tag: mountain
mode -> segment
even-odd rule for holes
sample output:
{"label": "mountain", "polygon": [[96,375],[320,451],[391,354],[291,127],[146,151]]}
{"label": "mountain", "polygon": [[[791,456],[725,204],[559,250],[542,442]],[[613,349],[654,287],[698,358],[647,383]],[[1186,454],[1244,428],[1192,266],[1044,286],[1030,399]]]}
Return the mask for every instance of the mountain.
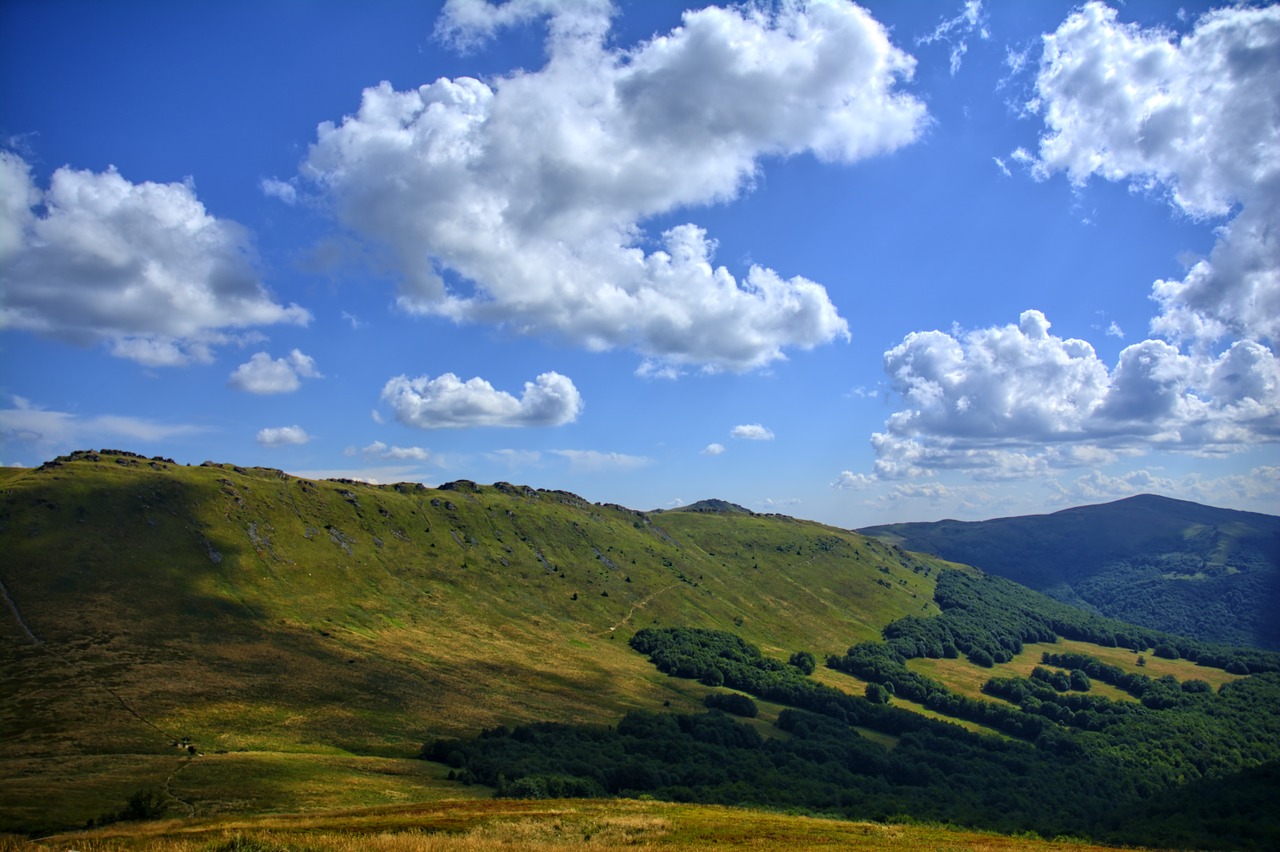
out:
{"label": "mountain", "polygon": [[[710,500],[681,510],[648,513],[512,483],[374,484],[292,477],[277,470],[208,462],[194,467],[111,449],[65,456],[34,469],[0,471],[0,833],[92,830],[51,840],[55,848],[315,848],[348,831],[354,849],[392,830],[399,848],[425,848],[421,830],[461,834],[457,848],[574,834],[697,849],[788,812],[879,823],[911,821],[1003,832],[1009,843],[1035,846],[1031,835],[1206,848],[1274,848],[1280,829],[1273,802],[1280,752],[1280,655],[1175,637],[1085,612],[993,575],[841,529]],[[621,805],[607,817],[582,817],[580,800],[613,798],[755,808],[739,822],[725,812]],[[804,847],[834,838],[816,821],[760,829]],[[908,827],[898,847],[973,844]],[[501,799],[577,799],[536,813]],[[1191,799],[1203,806],[1167,820],[1175,802]]]}
{"label": "mountain", "polygon": [[[626,642],[638,627],[674,624],[726,628],[782,656],[806,649],[822,655],[877,636],[883,625],[904,615],[937,613],[932,597],[939,562],[821,524],[780,517],[674,512],[655,515],[512,484],[382,485],[299,479],[276,470],[209,463],[197,466],[106,450],[74,453],[34,469],[0,469],[0,582],[8,607],[0,621],[0,785],[0,828],[79,824],[118,805],[136,787],[164,785],[187,743],[226,766],[249,763],[272,782],[230,794],[220,792],[210,759],[183,769],[184,798],[196,811],[275,809],[296,804],[297,754],[325,755],[328,769],[307,768],[316,787],[333,783],[339,762],[356,760],[356,776],[382,777],[393,769],[378,760],[412,758],[425,739],[529,721],[610,722],[636,707],[699,708],[702,693],[653,670]],[[418,760],[392,787],[424,784]],[[357,804],[396,801],[356,787]]]}
{"label": "mountain", "polygon": [[1206,640],[1280,650],[1280,622],[1273,615],[1280,607],[1280,517],[1211,507],[1154,495],[1141,495],[1105,504],[1077,507],[1049,514],[971,522],[947,521],[893,524],[863,528],[860,532],[906,548],[974,566],[1094,611],[1139,625]]}

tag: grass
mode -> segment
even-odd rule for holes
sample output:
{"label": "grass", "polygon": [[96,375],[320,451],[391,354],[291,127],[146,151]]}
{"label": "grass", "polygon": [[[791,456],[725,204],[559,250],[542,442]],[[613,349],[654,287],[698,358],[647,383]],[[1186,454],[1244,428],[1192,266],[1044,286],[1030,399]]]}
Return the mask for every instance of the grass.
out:
{"label": "grass", "polygon": [[[326,806],[358,793],[325,765],[330,758],[409,760],[426,740],[537,720],[610,724],[632,708],[699,712],[705,687],[663,675],[626,645],[634,631],[650,625],[690,625],[732,630],[782,660],[798,649],[824,656],[877,635],[884,623],[911,613],[929,613],[938,565],[842,530],[782,517],[642,513],[591,504],[565,493],[463,483],[445,490],[300,480],[275,471],[220,465],[190,467],[110,453],[80,456],[45,469],[6,473],[0,498],[0,578],[41,645],[31,644],[7,611],[0,613],[0,731],[0,830],[42,830],[83,823],[164,779],[185,757],[172,743],[189,740],[202,756],[179,776],[197,815]],[[254,752],[271,768],[260,785],[218,765],[249,767]],[[30,806],[54,795],[58,803],[37,814]]]}
{"label": "grass", "polygon": [[464,852],[475,850],[627,849],[632,850],[764,849],[777,848],[802,849],[959,850],[1095,850],[1108,848],[1067,840],[1046,840],[1031,836],[1011,837],[944,826],[843,821],[733,808],[628,800],[553,801],[475,800],[291,815],[132,824],[47,838],[31,845],[0,839],[0,852],[75,848],[81,852],[106,852],[110,850],[157,850],[161,852],[280,852],[284,850],[374,850],[392,852]]}
{"label": "grass", "polygon": [[[1060,639],[1054,643],[1030,643],[1024,646],[1024,650],[1007,663],[999,663],[990,668],[981,667],[962,659],[938,659],[918,658],[907,661],[908,668],[937,680],[956,692],[974,698],[998,702],[1003,700],[983,694],[980,687],[993,677],[1028,677],[1034,668],[1042,664],[1042,653],[1076,653],[1089,655],[1130,672],[1142,673],[1154,678],[1170,674],[1182,682],[1194,679],[1206,681],[1215,689],[1241,677],[1219,669],[1201,666],[1187,660],[1168,660],[1145,654],[1146,666],[1137,666],[1138,654],[1128,649],[1110,648],[1080,641]],[[1118,701],[1138,701],[1134,697],[1123,691],[1094,679],[1089,692]]]}

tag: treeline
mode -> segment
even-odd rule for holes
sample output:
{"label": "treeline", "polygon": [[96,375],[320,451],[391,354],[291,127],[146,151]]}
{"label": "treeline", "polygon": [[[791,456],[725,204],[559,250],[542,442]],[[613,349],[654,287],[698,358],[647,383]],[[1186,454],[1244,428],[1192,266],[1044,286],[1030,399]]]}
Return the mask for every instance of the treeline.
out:
{"label": "treeline", "polygon": [[920,729],[934,723],[916,713],[868,700],[819,683],[808,677],[804,670],[812,671],[812,662],[798,652],[790,665],[763,655],[758,648],[727,632],[697,628],[645,628],[636,633],[629,642],[632,648],[646,655],[659,671],[675,676],[694,679],[708,686],[722,686],[748,693],[762,699],[824,715],[846,724],[861,725],[892,735]]}
{"label": "treeline", "polygon": [[[1104,761],[1067,763],[1045,760],[1032,746],[936,726],[901,735],[891,751],[869,740],[847,725],[823,715],[788,708],[781,713],[776,726],[788,736],[764,739],[755,729],[719,712],[695,715],[630,712],[613,728],[541,724],[494,730],[472,741],[435,741],[424,748],[423,757],[448,764],[457,777],[494,787],[499,797],[650,796],[666,800],[783,809],[854,819],[887,820],[909,814],[914,818],[1011,832],[1034,831],[1048,836],[1092,834],[1130,794]],[[1044,790],[1063,790],[1061,807],[1045,807]]]}
{"label": "treeline", "polygon": [[1168,675],[1156,679],[1144,674],[1128,672],[1117,666],[1105,663],[1089,655],[1074,653],[1055,654],[1044,652],[1041,661],[1048,665],[1072,667],[1083,672],[1088,676],[1116,687],[1140,700],[1144,706],[1154,709],[1166,709],[1187,704],[1199,696],[1212,692],[1212,687],[1207,681],[1192,679],[1181,683],[1175,678]]}
{"label": "treeline", "polygon": [[907,668],[903,657],[891,643],[866,642],[850,648],[844,657],[832,656],[828,658],[827,666],[882,686],[891,694],[919,703],[936,712],[981,724],[1024,739],[1035,740],[1053,728],[1046,720],[1020,712],[1016,709],[992,702],[973,699],[953,692],[939,682]]}
{"label": "treeline", "polygon": [[882,633],[886,643],[903,659],[921,657],[940,658],[964,655],[973,663],[987,667],[1012,659],[1027,643],[1056,641],[1059,637],[1105,646],[1128,648],[1140,653],[1152,648],[1155,656],[1173,659],[1179,658],[1241,674],[1280,671],[1280,654],[1254,649],[1230,647],[1174,636],[1085,612],[1002,578],[948,570],[939,574],[934,598],[943,613],[936,618],[905,617],[886,626]]}
{"label": "treeline", "polygon": [[[673,629],[640,631],[633,643],[671,675],[714,680],[717,669],[725,685],[771,700],[819,710],[784,709],[776,723],[786,738],[770,738],[718,711],[696,716],[631,712],[613,728],[543,724],[491,730],[473,741],[439,740],[424,747],[422,756],[449,764],[456,778],[495,787],[499,795],[521,797],[648,795],[669,800],[795,809],[856,819],[887,819],[900,815],[1010,832],[1034,831],[1047,836],[1074,835],[1115,842],[1144,843],[1157,836],[1163,845],[1205,848],[1266,848],[1277,833],[1275,809],[1254,803],[1247,813],[1179,822],[1175,829],[1152,816],[1168,812],[1161,803],[1185,782],[1198,780],[1205,789],[1243,769],[1280,758],[1280,674],[1248,677],[1187,704],[1159,711],[1052,686],[1053,671],[1014,685],[1030,691],[1024,697],[1059,706],[1065,714],[1094,713],[1106,722],[1092,725],[1064,717],[1059,721],[988,701],[1045,727],[1035,744],[982,735],[816,684],[795,666],[768,658],[737,636],[710,630]],[[894,748],[887,749],[859,735],[851,723],[895,734]]]}

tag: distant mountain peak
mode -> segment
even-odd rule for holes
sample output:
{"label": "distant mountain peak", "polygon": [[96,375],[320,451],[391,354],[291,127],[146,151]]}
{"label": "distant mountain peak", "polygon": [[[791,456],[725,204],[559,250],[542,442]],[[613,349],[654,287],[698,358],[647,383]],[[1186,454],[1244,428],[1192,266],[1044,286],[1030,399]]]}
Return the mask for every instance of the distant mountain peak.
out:
{"label": "distant mountain peak", "polygon": [[717,499],[704,499],[691,504],[670,510],[685,512],[719,514],[736,514],[755,515],[752,511],[740,505],[728,501]]}

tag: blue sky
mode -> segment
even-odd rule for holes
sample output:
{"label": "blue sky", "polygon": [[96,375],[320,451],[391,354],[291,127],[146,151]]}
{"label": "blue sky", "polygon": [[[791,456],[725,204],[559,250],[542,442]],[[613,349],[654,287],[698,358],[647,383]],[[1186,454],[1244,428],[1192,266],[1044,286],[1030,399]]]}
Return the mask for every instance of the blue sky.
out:
{"label": "blue sky", "polygon": [[392,481],[507,480],[650,510],[712,497],[849,527],[882,522],[1027,514],[1148,492],[1273,514],[1280,505],[1280,246],[1280,6],[1171,4],[804,2],[715,7],[595,0],[428,3],[115,3],[9,0],[0,12],[0,464],[32,465],[75,448],[116,447],[197,464],[205,459],[277,467],[299,475]]}

